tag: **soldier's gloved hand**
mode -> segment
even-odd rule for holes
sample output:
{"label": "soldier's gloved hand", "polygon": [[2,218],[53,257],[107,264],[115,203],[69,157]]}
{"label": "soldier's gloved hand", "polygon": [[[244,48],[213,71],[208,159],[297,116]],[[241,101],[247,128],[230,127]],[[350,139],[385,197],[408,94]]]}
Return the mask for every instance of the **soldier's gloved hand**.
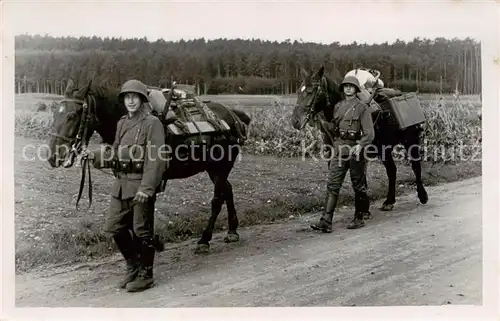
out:
{"label": "soldier's gloved hand", "polygon": [[135,196],[134,199],[135,202],[144,203],[148,200],[149,196],[145,193],[140,191],[138,191]]}
{"label": "soldier's gloved hand", "polygon": [[84,148],[80,154],[80,161],[81,165],[83,165],[83,161],[86,159],[91,163],[93,163],[95,159],[95,154],[91,151],[86,148]]}
{"label": "soldier's gloved hand", "polygon": [[87,158],[91,161],[93,161],[95,158],[95,153],[87,149],[83,150],[81,154],[82,158]]}
{"label": "soldier's gloved hand", "polygon": [[361,145],[357,144],[356,145],[352,147],[350,151],[351,155],[358,157],[360,154],[362,149]]}

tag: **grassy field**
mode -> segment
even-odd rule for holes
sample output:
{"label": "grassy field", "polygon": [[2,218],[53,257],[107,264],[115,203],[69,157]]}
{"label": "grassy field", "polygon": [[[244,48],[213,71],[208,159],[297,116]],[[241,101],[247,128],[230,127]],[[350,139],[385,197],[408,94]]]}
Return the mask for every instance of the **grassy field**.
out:
{"label": "grassy field", "polygon": [[[75,211],[75,203],[79,185],[81,168],[64,169],[51,169],[45,161],[30,160],[36,147],[44,144],[50,129],[49,125],[52,117],[49,111],[36,111],[36,105],[41,99],[48,104],[61,98],[47,95],[24,95],[16,96],[15,189],[16,268],[18,273],[48,264],[65,263],[88,260],[115,252],[115,246],[103,235],[102,228],[109,201],[108,191],[113,178],[108,174],[92,169],[92,177],[94,182],[93,207],[88,211]],[[288,119],[293,97],[262,96],[209,96],[207,98],[250,111],[253,121],[250,131],[249,148],[236,165],[230,176],[234,191],[236,206],[241,226],[266,223],[322,210],[326,185],[327,166],[324,162],[287,155],[273,155],[271,150],[258,150],[256,143],[274,137],[295,140],[301,136],[289,128]],[[190,178],[169,182],[165,193],[159,195],[156,210],[156,232],[166,241],[173,242],[199,236],[209,216],[213,185],[205,173]],[[454,103],[450,97],[445,97],[443,106],[439,106],[439,98],[430,96],[420,98],[430,118],[429,133],[451,145],[459,138],[467,139],[470,144],[480,138],[480,102],[473,97],[461,97],[462,104]],[[445,163],[423,162],[423,180],[427,186],[481,175],[481,161],[471,162]],[[369,164],[368,173],[369,195],[375,202],[373,211],[375,215],[381,198],[386,194],[387,180],[385,170],[378,160]],[[411,167],[401,161],[398,165],[398,195],[405,192],[414,193],[417,202]],[[347,176],[341,192],[340,206],[352,206],[354,196]],[[217,231],[227,228],[227,215],[224,207],[216,226]],[[85,189],[81,206],[86,207],[87,198]],[[23,155],[23,148],[28,146],[33,146]]]}

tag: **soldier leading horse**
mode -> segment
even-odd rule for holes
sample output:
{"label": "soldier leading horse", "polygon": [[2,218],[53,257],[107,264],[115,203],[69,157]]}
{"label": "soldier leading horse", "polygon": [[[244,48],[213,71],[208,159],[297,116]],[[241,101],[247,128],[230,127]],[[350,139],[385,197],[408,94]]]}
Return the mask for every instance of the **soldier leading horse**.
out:
{"label": "soldier leading horse", "polygon": [[[400,130],[392,117],[383,111],[376,111],[371,115],[374,120],[375,137],[373,141],[376,150],[375,154],[382,162],[386,170],[389,184],[386,199],[380,209],[386,211],[392,210],[396,201],[395,194],[395,189],[397,168],[392,155],[393,148],[398,144],[402,144],[410,157],[411,166],[415,176],[418,198],[422,204],[426,204],[428,200],[428,195],[421,179],[421,134],[422,130],[420,126],[413,126]],[[325,74],[323,65],[317,72],[312,76],[302,69],[303,80],[293,112],[291,123],[295,129],[300,130],[308,123],[314,125],[317,118],[329,122],[333,119],[333,106],[342,99],[338,84]],[[318,126],[325,136],[332,135],[323,125],[322,121],[318,121]]]}
{"label": "soldier leading horse", "polygon": [[[64,97],[60,104],[60,108],[54,112],[53,132],[49,142],[51,154],[47,162],[53,167],[68,167],[72,166],[76,156],[82,151],[82,145],[89,141],[95,131],[100,134],[105,144],[112,145],[114,140],[118,122],[121,117],[127,113],[126,107],[118,102],[117,93],[98,86],[92,85],[91,81],[85,86],[78,89],[70,79]],[[166,171],[163,176],[165,180],[187,178],[196,174],[206,171],[214,185],[214,192],[211,204],[211,215],[199,241],[196,252],[207,252],[217,217],[221,211],[222,205],[226,203],[228,214],[228,231],[224,242],[236,242],[240,240],[237,230],[239,224],[234,203],[232,186],[228,178],[240,150],[240,144],[230,139],[225,139],[217,142],[221,148],[217,148],[219,155],[207,152],[207,159],[192,159],[182,162],[173,156]],[[240,110],[232,110],[218,103],[210,102],[206,105],[219,117],[225,121],[230,127],[229,136],[236,137],[246,134],[246,128],[251,120],[249,116]],[[166,142],[167,146],[171,142],[167,136]]]}

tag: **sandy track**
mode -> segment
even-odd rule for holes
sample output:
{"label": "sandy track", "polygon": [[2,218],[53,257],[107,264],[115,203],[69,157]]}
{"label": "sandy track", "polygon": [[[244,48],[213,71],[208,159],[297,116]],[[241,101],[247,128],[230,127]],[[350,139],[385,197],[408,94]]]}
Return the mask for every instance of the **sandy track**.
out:
{"label": "sandy track", "polygon": [[115,288],[124,267],[119,256],[95,264],[66,267],[16,276],[16,307],[151,307],[264,306],[346,306],[482,304],[482,244],[481,215],[482,211],[481,182],[479,178],[428,188],[430,199],[427,205],[418,204],[415,193],[399,198],[394,211],[387,213],[376,210],[380,202],[373,205],[374,218],[363,229],[348,230],[343,228],[353,209],[343,209],[337,215],[333,234],[327,234],[311,231],[308,227],[309,215],[280,224],[251,227],[240,231],[241,242],[237,244],[222,243],[222,234],[215,234],[210,255],[194,255],[192,241],[173,245],[158,255],[155,264],[156,287],[144,292],[131,294]]}

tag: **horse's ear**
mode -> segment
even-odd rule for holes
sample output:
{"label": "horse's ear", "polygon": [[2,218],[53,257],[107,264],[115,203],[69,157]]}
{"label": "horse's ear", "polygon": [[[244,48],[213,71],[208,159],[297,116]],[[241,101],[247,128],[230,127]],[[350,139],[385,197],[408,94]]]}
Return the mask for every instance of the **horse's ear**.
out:
{"label": "horse's ear", "polygon": [[324,75],[325,69],[326,68],[322,65],[318,71],[317,75],[320,80]]}
{"label": "horse's ear", "polygon": [[90,79],[87,86],[86,87],[84,91],[84,95],[83,95],[84,97],[87,96],[87,95],[90,91],[92,83],[92,79]]}
{"label": "horse's ear", "polygon": [[73,92],[75,85],[75,84],[72,78],[69,78],[68,81],[65,91],[64,95],[67,97]]}

